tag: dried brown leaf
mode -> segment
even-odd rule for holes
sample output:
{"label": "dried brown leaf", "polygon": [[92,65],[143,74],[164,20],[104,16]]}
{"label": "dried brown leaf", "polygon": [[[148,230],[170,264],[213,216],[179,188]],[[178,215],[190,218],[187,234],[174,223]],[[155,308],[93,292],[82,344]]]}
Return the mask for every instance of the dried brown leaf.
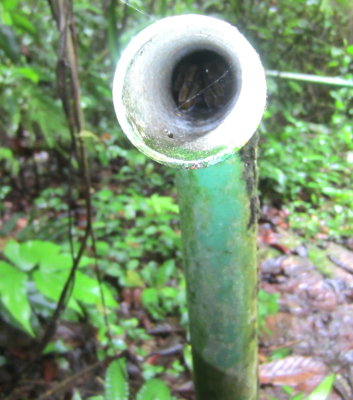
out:
{"label": "dried brown leaf", "polygon": [[260,366],[260,383],[264,384],[281,385],[287,385],[295,387],[307,383],[311,382],[317,378],[320,381],[323,377],[327,375],[328,369],[324,363],[311,357],[295,356],[290,356],[283,359],[264,364]]}

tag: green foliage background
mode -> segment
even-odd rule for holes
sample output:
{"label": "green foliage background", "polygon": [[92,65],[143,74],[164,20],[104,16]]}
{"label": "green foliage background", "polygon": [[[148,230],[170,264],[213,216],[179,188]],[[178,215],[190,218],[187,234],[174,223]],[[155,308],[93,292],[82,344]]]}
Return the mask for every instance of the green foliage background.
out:
{"label": "green foliage background", "polygon": [[[134,162],[132,154],[116,122],[112,107],[110,86],[115,65],[121,50],[135,33],[146,25],[164,16],[190,12],[203,13],[223,18],[237,25],[258,50],[266,68],[352,78],[353,47],[352,42],[352,6],[348,0],[247,1],[155,1],[145,2],[133,0],[127,4],[116,0],[104,1],[93,4],[83,0],[76,0],[74,4],[79,44],[79,63],[82,92],[82,104],[87,130],[92,133],[91,155],[100,166],[106,166],[117,157]],[[261,128],[260,167],[260,188],[264,198],[290,209],[293,226],[312,236],[320,229],[334,236],[351,234],[352,209],[351,170],[353,159],[351,113],[351,89],[331,87],[268,79],[269,95],[268,108]],[[0,194],[4,198],[12,187],[11,180],[16,179],[20,173],[19,158],[9,144],[20,128],[25,131],[27,147],[47,147],[64,156],[67,149],[69,134],[57,93],[55,72],[58,38],[47,2],[4,0],[0,6],[0,53],[1,105],[0,134],[3,139],[0,149],[0,159],[4,168],[2,175],[3,183]],[[103,134],[110,139],[101,140]]]}

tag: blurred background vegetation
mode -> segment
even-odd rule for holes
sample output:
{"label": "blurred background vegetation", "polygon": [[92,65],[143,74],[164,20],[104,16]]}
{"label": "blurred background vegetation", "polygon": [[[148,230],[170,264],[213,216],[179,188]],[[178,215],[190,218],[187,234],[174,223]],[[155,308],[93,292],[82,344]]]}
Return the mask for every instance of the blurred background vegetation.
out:
{"label": "blurred background vegetation", "polygon": [[[74,48],[78,83],[71,74],[73,68],[63,49],[60,7],[70,7],[69,1],[3,0],[0,4],[0,236],[0,272],[1,318],[9,327],[30,336],[24,342],[34,341],[40,354],[65,354],[73,350],[62,338],[51,340],[55,331],[44,330],[55,309],[57,319],[96,326],[94,356],[101,360],[127,348],[143,359],[150,353],[151,335],[145,332],[157,321],[177,321],[186,330],[187,316],[179,244],[178,212],[172,170],[155,164],[130,146],[118,126],[112,105],[111,86],[115,65],[124,46],[143,27],[165,16],[187,13],[200,13],[224,19],[237,26],[258,51],[266,69],[353,78],[353,6],[351,0],[198,0],[130,0],[73,1],[73,13],[66,15]],[[260,128],[259,167],[259,186],[262,209],[274,207],[287,213],[290,227],[308,240],[319,241],[330,239],[341,241],[353,236],[353,207],[352,168],[353,164],[352,89],[323,86],[268,78],[268,106]],[[191,351],[185,346],[183,362],[175,360],[168,368],[150,363],[142,363],[142,378],[148,379],[168,370],[170,376],[179,377],[188,367]],[[79,107],[65,101],[62,89],[65,85],[71,90],[80,87]],[[275,311],[273,296],[262,295],[264,301],[260,316]],[[12,352],[0,357],[0,367],[11,362]],[[74,368],[63,357],[59,363],[61,368]],[[75,113],[81,114],[79,123],[75,122]],[[22,372],[20,367],[13,367],[16,373]],[[61,291],[67,282],[67,293]],[[37,359],[32,353],[26,359]]]}

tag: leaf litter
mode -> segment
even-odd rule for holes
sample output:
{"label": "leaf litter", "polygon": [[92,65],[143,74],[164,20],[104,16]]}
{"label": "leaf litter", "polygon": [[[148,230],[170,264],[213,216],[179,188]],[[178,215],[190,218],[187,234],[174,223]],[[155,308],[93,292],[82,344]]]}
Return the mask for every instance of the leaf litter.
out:
{"label": "leaf litter", "polygon": [[[274,315],[268,315],[266,319],[266,328],[260,338],[260,367],[261,399],[291,399],[292,394],[282,388],[290,387],[293,393],[303,393],[306,397],[327,375],[335,373],[333,389],[326,399],[331,400],[342,399],[347,400],[353,398],[353,255],[348,240],[341,244],[328,241],[318,244],[309,242],[287,229],[283,229],[285,222],[274,208],[266,208],[264,216],[260,219],[259,234],[260,272],[261,288],[270,293],[278,293],[280,312]],[[277,359],[281,353],[283,358]]]}

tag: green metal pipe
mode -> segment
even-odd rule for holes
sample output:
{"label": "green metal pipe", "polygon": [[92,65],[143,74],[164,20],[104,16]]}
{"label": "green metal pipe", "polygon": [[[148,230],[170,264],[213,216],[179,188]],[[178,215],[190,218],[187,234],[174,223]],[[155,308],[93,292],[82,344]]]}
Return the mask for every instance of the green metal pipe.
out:
{"label": "green metal pipe", "polygon": [[257,206],[254,149],[255,143],[252,141],[239,152],[225,161],[209,168],[196,170],[183,170],[177,172],[177,186],[181,217],[181,223],[187,287],[192,349],[194,364],[194,377],[197,400],[256,400],[258,395],[257,376],[257,313],[256,307],[257,291],[256,228],[256,212]]}
{"label": "green metal pipe", "polygon": [[256,308],[257,292],[256,227],[257,200],[256,193],[256,139],[253,135],[261,119],[266,100],[265,74],[257,54],[243,36],[233,27],[223,21],[198,15],[185,15],[161,20],[142,31],[135,37],[124,52],[116,70],[113,86],[113,100],[119,122],[126,135],[137,148],[154,160],[178,169],[176,175],[181,218],[182,238],[187,288],[196,400],[256,400],[258,395],[257,370],[257,327]]}

